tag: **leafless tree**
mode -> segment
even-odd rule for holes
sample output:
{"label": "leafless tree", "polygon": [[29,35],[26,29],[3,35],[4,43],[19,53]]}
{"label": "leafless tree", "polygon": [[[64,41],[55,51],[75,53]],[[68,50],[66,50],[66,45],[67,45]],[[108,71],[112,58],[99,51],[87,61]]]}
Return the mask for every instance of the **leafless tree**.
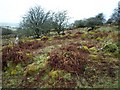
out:
{"label": "leafless tree", "polygon": [[62,30],[64,34],[64,29],[66,25],[68,20],[67,11],[60,11],[56,13],[53,13],[53,27],[55,30],[55,32],[56,30],[59,35]]}
{"label": "leafless tree", "polygon": [[50,14],[50,11],[46,12],[45,11],[44,9],[39,6],[36,6],[32,8],[31,7],[27,14],[23,17],[23,20],[21,24],[22,28],[26,29],[30,29],[34,30],[35,36],[36,34],[38,38],[41,33],[42,35],[42,31],[43,32],[45,27],[44,26],[48,19]]}

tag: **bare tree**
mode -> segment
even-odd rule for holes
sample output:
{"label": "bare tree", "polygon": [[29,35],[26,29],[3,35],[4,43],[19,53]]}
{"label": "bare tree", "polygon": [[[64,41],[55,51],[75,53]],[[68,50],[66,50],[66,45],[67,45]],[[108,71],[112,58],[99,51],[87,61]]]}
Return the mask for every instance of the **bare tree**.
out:
{"label": "bare tree", "polygon": [[55,32],[56,30],[59,35],[62,30],[64,34],[64,29],[67,23],[68,19],[67,12],[65,11],[60,11],[56,13],[53,13],[53,27],[55,30]]}
{"label": "bare tree", "polygon": [[45,28],[44,29],[44,25],[47,21],[49,17],[50,13],[50,11],[47,12],[43,11],[45,10],[40,7],[41,6],[36,6],[32,8],[31,8],[28,12],[23,18],[23,20],[21,24],[21,25],[23,28],[24,29],[29,29],[34,31],[35,35],[37,35],[38,38],[39,36],[39,34],[40,36]]}

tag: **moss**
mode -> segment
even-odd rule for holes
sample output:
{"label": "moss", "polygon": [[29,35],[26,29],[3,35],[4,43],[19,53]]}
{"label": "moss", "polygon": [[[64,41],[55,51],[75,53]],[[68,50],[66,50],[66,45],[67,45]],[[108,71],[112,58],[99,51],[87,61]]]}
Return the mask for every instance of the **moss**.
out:
{"label": "moss", "polygon": [[94,47],[90,48],[89,49],[90,52],[95,52],[95,54],[98,50]]}
{"label": "moss", "polygon": [[96,33],[92,31],[90,32],[89,33],[89,34],[94,35]]}
{"label": "moss", "polygon": [[50,41],[51,41],[55,38],[51,37],[47,39],[49,40]]}
{"label": "moss", "polygon": [[12,62],[8,62],[7,65],[8,63],[8,67],[6,67],[6,69],[5,74],[8,75],[13,75],[22,74],[23,72],[23,68],[21,64],[19,64],[15,66]]}
{"label": "moss", "polygon": [[42,68],[40,69],[47,67],[45,66],[49,63],[46,61],[38,64],[38,68]]}
{"label": "moss", "polygon": [[26,56],[30,58],[33,58],[33,55],[30,53],[26,53]]}
{"label": "moss", "polygon": [[39,55],[38,55],[34,58],[35,62],[36,60],[38,64],[47,60],[48,60],[49,56],[46,54],[41,54]]}
{"label": "moss", "polygon": [[81,37],[83,39],[84,39],[88,36],[86,34],[82,34]]}
{"label": "moss", "polygon": [[66,74],[62,77],[65,79],[70,80],[72,76],[71,77],[71,73],[64,73]]}
{"label": "moss", "polygon": [[11,75],[15,75],[17,72],[17,70],[12,70]]}
{"label": "moss", "polygon": [[98,55],[89,55],[92,60],[95,60],[99,59]]}
{"label": "moss", "polygon": [[25,71],[24,72],[24,76],[28,75],[32,75],[35,74],[35,71],[36,73],[39,68],[37,64],[33,63],[27,66]]}
{"label": "moss", "polygon": [[57,78],[59,75],[59,74],[58,70],[54,70],[56,71],[52,70],[49,72],[49,76],[53,79]]}
{"label": "moss", "polygon": [[87,46],[83,46],[83,49],[88,51],[89,50]]}
{"label": "moss", "polygon": [[96,40],[98,41],[102,41],[103,39],[99,37],[97,37]]}

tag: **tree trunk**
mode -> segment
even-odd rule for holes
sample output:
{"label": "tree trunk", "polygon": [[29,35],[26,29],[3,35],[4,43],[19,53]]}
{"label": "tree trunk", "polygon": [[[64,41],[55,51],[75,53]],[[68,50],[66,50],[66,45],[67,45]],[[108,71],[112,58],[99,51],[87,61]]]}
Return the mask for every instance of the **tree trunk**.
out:
{"label": "tree trunk", "polygon": [[60,31],[59,30],[57,31],[58,35],[60,35]]}
{"label": "tree trunk", "polygon": [[39,29],[37,28],[35,29],[36,37],[37,38],[39,38]]}

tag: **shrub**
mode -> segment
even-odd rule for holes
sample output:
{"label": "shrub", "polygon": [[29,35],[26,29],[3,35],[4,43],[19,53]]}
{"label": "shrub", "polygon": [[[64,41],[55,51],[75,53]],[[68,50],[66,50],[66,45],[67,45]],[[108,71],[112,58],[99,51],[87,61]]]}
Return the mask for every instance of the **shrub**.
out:
{"label": "shrub", "polygon": [[2,35],[8,35],[13,34],[13,31],[10,29],[2,28]]}
{"label": "shrub", "polygon": [[118,49],[118,48],[116,44],[108,44],[104,46],[103,49],[105,52],[109,52],[113,53],[119,50]]}

